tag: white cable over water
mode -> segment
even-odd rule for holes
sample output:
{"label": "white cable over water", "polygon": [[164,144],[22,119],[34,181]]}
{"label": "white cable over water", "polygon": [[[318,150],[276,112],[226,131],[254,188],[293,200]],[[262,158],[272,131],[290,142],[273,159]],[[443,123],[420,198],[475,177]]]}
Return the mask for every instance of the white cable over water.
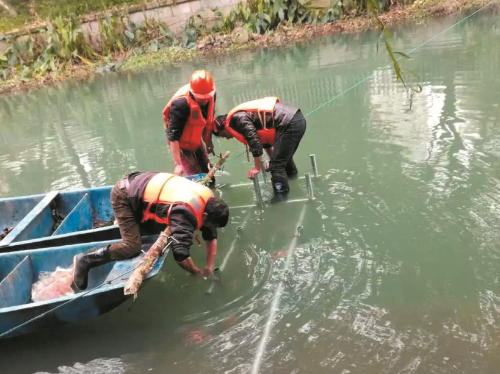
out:
{"label": "white cable over water", "polygon": [[[265,351],[275,317],[278,310],[280,299],[282,295],[284,286],[284,282],[282,279],[279,284],[274,297],[272,301],[270,311],[257,352],[251,373],[254,374],[258,374],[260,369],[263,355]],[[285,264],[284,272],[287,272],[292,260],[299,235],[295,235],[289,246]],[[303,220],[305,213],[306,205],[304,205],[300,214],[296,227],[297,228],[302,225]]]}

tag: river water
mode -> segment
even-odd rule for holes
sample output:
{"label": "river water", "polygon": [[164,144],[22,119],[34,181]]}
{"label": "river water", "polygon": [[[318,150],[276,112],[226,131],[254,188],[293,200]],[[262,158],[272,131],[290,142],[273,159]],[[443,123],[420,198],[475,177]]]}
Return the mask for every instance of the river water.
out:
{"label": "river water", "polygon": [[[5,373],[205,373],[497,373],[500,366],[500,74],[500,18],[490,9],[467,20],[416,51],[404,65],[421,76],[422,92],[414,96],[411,111],[405,92],[391,69],[379,70],[389,62],[384,49],[377,52],[378,34],[336,35],[273,50],[245,52],[189,64],[166,66],[137,73],[102,76],[89,83],[69,83],[0,99],[0,197],[112,184],[129,170],[172,170],[172,162],[165,144],[161,112],[166,102],[196,68],[206,67],[215,77],[218,90],[217,111],[221,113],[244,101],[273,94],[309,113],[307,131],[295,157],[301,173],[310,171],[309,153],[316,153],[321,178],[314,180],[316,202],[269,205],[264,210],[232,209],[230,223],[219,235],[218,265],[226,259],[221,285],[188,276],[170,258],[160,275],[142,291],[134,305],[129,301],[111,313],[71,326],[1,341],[0,345],[0,372]],[[231,150],[232,156],[219,180],[218,194],[233,207],[253,203],[252,186],[230,187],[226,184],[244,183],[250,166],[236,141],[216,140],[216,151]],[[394,50],[408,51],[459,20],[454,17],[394,29]],[[307,195],[303,178],[291,183],[292,197],[299,199]],[[373,73],[370,79],[322,107],[330,99]],[[193,246],[194,262],[203,263],[204,251]],[[298,224],[304,226],[301,236],[294,236]],[[265,200],[270,198],[270,186],[264,188]],[[244,226],[238,239],[236,226]]]}

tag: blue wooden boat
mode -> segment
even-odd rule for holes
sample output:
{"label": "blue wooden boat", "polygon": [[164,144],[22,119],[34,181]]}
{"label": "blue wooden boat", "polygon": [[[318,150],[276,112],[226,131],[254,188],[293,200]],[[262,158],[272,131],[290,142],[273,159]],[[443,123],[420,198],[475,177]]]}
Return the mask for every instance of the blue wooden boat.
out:
{"label": "blue wooden boat", "polygon": [[[143,254],[132,259],[111,263],[92,269],[89,274],[89,285],[88,290],[62,297],[41,302],[31,302],[31,294],[32,284],[38,280],[41,272],[53,272],[58,267],[70,267],[74,255],[88,250],[94,247],[107,245],[117,241],[105,241],[103,242],[81,244],[35,250],[26,250],[0,254],[0,335],[21,324],[70,300],[75,300],[50,313],[8,334],[4,338],[73,323],[108,312],[120,305],[129,297],[124,295],[124,285],[141,259]],[[159,259],[146,277],[143,285],[159,272],[164,263],[167,253],[164,253]],[[145,236],[143,240],[143,250],[147,251],[158,236]],[[109,285],[105,283],[114,279]]]}
{"label": "blue wooden boat", "polygon": [[[39,248],[44,248],[99,241],[119,239],[120,235],[118,227],[113,224],[114,217],[110,199],[111,186],[70,191],[56,191],[45,194],[0,199],[0,234],[6,229],[12,229],[0,242],[0,253]],[[196,182],[205,177],[205,173],[185,177]],[[148,235],[144,231],[142,235]]]}
{"label": "blue wooden boat", "polygon": [[12,229],[0,242],[0,252],[7,252],[30,249],[52,247],[72,244],[117,239],[121,237],[117,226],[113,224],[113,213],[110,201],[111,186],[81,190],[60,192],[56,191],[45,194],[11,198],[0,199],[0,230]]}

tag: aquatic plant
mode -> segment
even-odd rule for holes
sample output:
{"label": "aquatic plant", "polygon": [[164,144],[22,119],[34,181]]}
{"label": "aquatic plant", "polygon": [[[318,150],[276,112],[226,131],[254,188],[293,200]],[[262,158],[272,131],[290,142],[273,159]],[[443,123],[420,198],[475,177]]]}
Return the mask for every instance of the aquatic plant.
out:
{"label": "aquatic plant", "polygon": [[8,46],[4,53],[0,53],[0,78],[6,80],[17,73],[22,80],[29,80],[36,75],[45,75],[48,71],[56,75],[66,70],[75,64],[83,63],[89,65],[98,60],[109,60],[113,55],[124,51],[131,52],[137,55],[147,52],[155,52],[162,48],[177,45],[179,42],[165,23],[148,19],[144,23],[138,24],[131,22],[125,12],[120,15],[106,15],[98,20],[99,30],[98,43],[91,44],[85,37],[78,18],[72,14],[67,20],[59,16],[40,33],[23,37],[17,39],[11,36],[5,36],[1,38],[7,42]]}
{"label": "aquatic plant", "polygon": [[230,33],[239,22],[251,32],[262,34],[269,30],[274,30],[281,22],[288,22],[293,24],[312,23],[324,23],[336,21],[342,16],[342,4],[340,0],[333,0],[330,7],[320,7],[311,5],[311,1],[297,0],[256,0],[245,5],[240,3],[237,8],[233,10],[226,16],[222,16],[221,12],[217,8],[213,9],[214,13],[221,18],[221,22],[220,31],[224,33]]}
{"label": "aquatic plant", "polygon": [[30,35],[21,38],[17,41],[12,37],[8,36],[3,38],[8,42],[8,47],[4,53],[0,54],[0,76],[5,80],[13,73],[17,71],[23,80],[30,80],[34,74],[45,74],[48,70],[56,73],[64,70],[76,62],[82,62],[88,64],[95,56],[94,52],[87,43],[77,17],[72,14],[69,19],[63,21],[62,17],[58,17],[53,24],[49,24],[44,32],[36,36]]}
{"label": "aquatic plant", "polygon": [[[396,78],[397,81],[401,81],[406,91],[409,104],[409,110],[411,110],[413,101],[413,94],[422,92],[422,88],[419,84],[413,85],[409,83],[407,78],[406,73],[413,75],[417,80],[421,80],[418,74],[407,68],[402,67],[399,61],[401,58],[410,59],[410,56],[402,52],[394,51],[389,41],[392,37],[392,35],[385,25],[378,16],[378,13],[381,12],[385,4],[385,0],[359,0],[363,3],[366,10],[376,21],[380,26],[381,37],[379,40],[383,37],[386,50],[393,66]],[[377,43],[377,51],[379,47]],[[400,58],[396,58],[397,54]]]}

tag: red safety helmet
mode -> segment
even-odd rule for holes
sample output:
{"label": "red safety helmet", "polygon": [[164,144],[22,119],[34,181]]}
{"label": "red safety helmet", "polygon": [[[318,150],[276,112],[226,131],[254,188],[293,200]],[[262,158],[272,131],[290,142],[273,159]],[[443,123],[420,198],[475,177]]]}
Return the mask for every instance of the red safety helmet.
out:
{"label": "red safety helmet", "polygon": [[192,75],[190,79],[190,91],[196,98],[203,99],[209,99],[213,97],[215,93],[215,85],[212,77],[210,73],[205,70],[198,70],[200,71],[195,71]]}

